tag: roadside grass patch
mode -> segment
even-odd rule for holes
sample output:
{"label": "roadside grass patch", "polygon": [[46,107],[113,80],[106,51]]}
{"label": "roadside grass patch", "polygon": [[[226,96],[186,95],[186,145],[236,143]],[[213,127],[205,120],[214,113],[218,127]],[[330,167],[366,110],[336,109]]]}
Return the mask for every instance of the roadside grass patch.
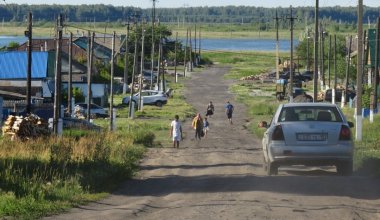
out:
{"label": "roadside grass patch", "polygon": [[106,192],[111,192],[122,181],[131,176],[136,170],[138,161],[142,156],[145,150],[144,146],[145,142],[139,144],[132,144],[138,141],[140,137],[119,132],[110,133],[106,132],[94,133],[90,133],[72,137],[64,135],[60,138],[52,137],[24,142],[18,141],[11,141],[6,138],[0,139],[0,213],[1,217],[11,216],[22,219],[26,218],[33,219],[59,212],[73,206],[104,197]]}
{"label": "roadside grass patch", "polygon": [[[380,176],[380,142],[379,138],[380,124],[380,115],[378,114],[374,116],[374,122],[372,123],[369,122],[369,118],[363,118],[362,142],[355,141],[355,151],[354,164],[360,174],[376,175]],[[355,127],[352,130],[355,139]],[[351,120],[354,122],[356,120]]]}

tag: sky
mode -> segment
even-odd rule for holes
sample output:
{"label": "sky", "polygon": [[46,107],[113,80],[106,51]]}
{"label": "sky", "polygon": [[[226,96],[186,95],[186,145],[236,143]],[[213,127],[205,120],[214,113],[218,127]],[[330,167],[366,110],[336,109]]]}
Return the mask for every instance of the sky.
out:
{"label": "sky", "polygon": [[[304,6],[315,6],[315,0],[189,0],[156,0],[156,8],[168,8],[208,6],[229,6],[227,5],[241,6],[272,7],[289,7],[291,4],[293,7]],[[4,1],[8,4],[67,4],[71,5],[90,4],[111,4],[117,6],[130,6],[142,8],[152,8],[152,0],[67,0],[63,1],[51,0],[1,0],[2,3]],[[355,6],[358,4],[358,0],[319,0],[320,7],[337,6]],[[375,7],[380,7],[380,0],[363,0],[364,5]]]}

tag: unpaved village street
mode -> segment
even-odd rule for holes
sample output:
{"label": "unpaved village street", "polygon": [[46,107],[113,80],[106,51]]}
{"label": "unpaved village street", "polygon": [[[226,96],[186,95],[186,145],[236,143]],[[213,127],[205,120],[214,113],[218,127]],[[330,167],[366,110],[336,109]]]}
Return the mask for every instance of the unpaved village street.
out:
{"label": "unpaved village street", "polygon": [[[153,220],[186,219],[316,219],[380,219],[380,179],[356,174],[350,177],[337,176],[334,169],[317,170],[313,169],[280,169],[278,176],[266,176],[262,166],[261,140],[255,139],[244,126],[248,123],[245,106],[236,102],[233,94],[228,92],[228,87],[233,82],[222,78],[230,69],[226,67],[213,66],[200,73],[193,73],[191,79],[186,80],[186,98],[203,116],[209,101],[215,104],[215,115],[210,118],[210,131],[208,137],[200,141],[194,140],[194,132],[191,127],[191,119],[186,120],[182,125],[186,136],[179,149],[170,148],[169,136],[165,148],[150,148],[141,165],[141,171],[131,180],[124,183],[119,190],[113,193],[103,200],[72,209],[66,214],[50,217],[45,219],[149,219]],[[235,107],[233,126],[229,124],[224,113],[224,105],[228,99]]]}

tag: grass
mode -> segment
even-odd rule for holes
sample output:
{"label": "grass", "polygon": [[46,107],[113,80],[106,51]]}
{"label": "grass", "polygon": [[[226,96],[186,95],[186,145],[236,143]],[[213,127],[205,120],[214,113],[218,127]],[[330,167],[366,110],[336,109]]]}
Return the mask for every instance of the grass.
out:
{"label": "grass", "polygon": [[[247,107],[250,120],[248,128],[257,138],[261,139],[265,130],[257,126],[260,121],[264,120],[269,122],[278,106],[279,102],[275,98],[275,85],[271,83],[262,83],[258,81],[238,81],[230,87],[230,90],[237,95],[237,101],[244,103]],[[250,75],[256,75],[274,69],[275,53],[251,52],[240,52],[238,53],[224,52],[222,53],[203,53],[203,57],[211,60],[215,63],[232,66],[230,73],[225,77],[235,79]],[[380,175],[380,143],[379,139],[380,123],[380,113],[374,116],[374,123],[370,123],[368,118],[363,118],[363,134],[362,141],[355,141],[354,168],[358,173],[364,173],[370,175]],[[346,107],[343,110],[348,120],[355,122],[354,116],[354,109]],[[254,90],[260,90],[274,95],[268,96],[258,96],[252,95]],[[353,127],[353,139],[355,139],[355,130]]]}
{"label": "grass", "polygon": [[[370,124],[369,118],[363,118],[362,141],[355,141],[355,150],[354,165],[359,172],[366,174],[372,175],[376,175],[380,176],[380,141],[378,137],[380,129],[380,115],[376,114],[374,117],[374,122]],[[354,108],[344,108],[343,110],[348,120],[355,123],[354,112]],[[352,130],[354,138],[355,136],[356,130],[354,127]]]}
{"label": "grass", "polygon": [[[104,197],[106,193],[112,191],[120,182],[133,175],[138,161],[142,156],[145,150],[144,143],[137,144],[138,139],[132,133],[119,132],[111,133],[105,132],[101,133],[89,132],[85,134],[80,134],[81,138],[65,134],[62,138],[49,137],[45,139],[33,140],[25,142],[11,141],[7,138],[1,139],[0,146],[0,217],[11,216],[17,218],[26,218],[35,219],[50,214],[60,212],[70,207]],[[149,138],[149,131],[144,138]]]}
{"label": "grass", "polygon": [[[168,104],[162,107],[150,106],[145,106],[143,111],[136,113],[136,119],[128,119],[128,108],[121,105],[122,95],[115,96],[115,105],[117,109],[116,132],[108,132],[109,119],[97,119],[93,121],[104,128],[102,132],[98,132],[75,129],[65,131],[61,138],[51,137],[23,142],[19,141],[11,141],[5,137],[0,138],[0,218],[35,219],[48,215],[59,213],[74,206],[103,198],[115,189],[122,182],[134,175],[138,168],[138,162],[142,158],[147,147],[166,147],[171,146],[169,135],[170,122],[177,113],[183,121],[195,113],[194,109],[186,103],[183,94],[184,88],[182,83],[170,83],[169,87],[173,89],[173,97],[168,100]],[[173,77],[168,77],[169,82],[173,81]]]}

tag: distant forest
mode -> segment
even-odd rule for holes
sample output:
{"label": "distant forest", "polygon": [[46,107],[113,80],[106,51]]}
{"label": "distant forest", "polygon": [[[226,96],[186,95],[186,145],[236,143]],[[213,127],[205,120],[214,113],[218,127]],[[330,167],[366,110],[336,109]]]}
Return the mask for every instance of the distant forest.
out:
{"label": "distant forest", "polygon": [[[71,22],[124,22],[132,19],[136,17],[140,20],[144,19],[151,22],[152,13],[152,9],[144,9],[132,7],[118,7],[110,5],[82,5],[78,6],[70,5],[27,5],[7,4],[0,6],[0,20],[5,21],[21,22],[24,21],[28,12],[33,12],[33,21],[54,21],[57,16],[61,13],[65,15],[66,21]],[[289,8],[270,8],[239,6],[227,6],[225,7],[203,7],[159,8],[156,9],[156,18],[163,22],[191,22],[214,23],[273,23],[273,19],[278,11],[278,15],[286,20],[290,12]],[[320,8],[320,19],[332,21],[339,23],[354,24],[357,20],[356,15],[357,11],[356,7],[328,7]],[[293,16],[298,17],[297,22],[304,24],[313,22],[314,14],[314,7],[298,7],[293,9]],[[367,22],[375,23],[378,16],[380,16],[380,7],[364,7],[364,21]]]}

